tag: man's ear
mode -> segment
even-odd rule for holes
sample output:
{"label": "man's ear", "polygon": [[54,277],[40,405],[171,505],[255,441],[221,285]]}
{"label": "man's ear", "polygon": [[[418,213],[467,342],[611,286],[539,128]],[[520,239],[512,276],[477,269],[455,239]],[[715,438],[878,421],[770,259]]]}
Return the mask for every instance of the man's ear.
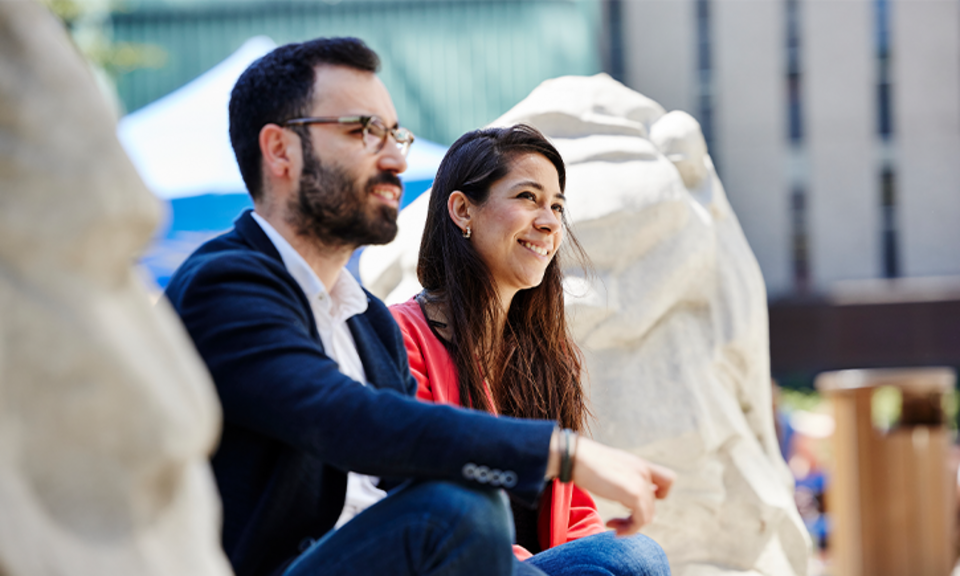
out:
{"label": "man's ear", "polygon": [[470,225],[472,216],[475,209],[469,198],[459,190],[455,190],[449,195],[447,204],[449,216],[458,227],[463,231]]}
{"label": "man's ear", "polygon": [[302,164],[302,155],[299,137],[295,132],[271,123],[264,126],[259,133],[259,144],[263,161],[263,175],[265,179],[281,180],[298,179]]}

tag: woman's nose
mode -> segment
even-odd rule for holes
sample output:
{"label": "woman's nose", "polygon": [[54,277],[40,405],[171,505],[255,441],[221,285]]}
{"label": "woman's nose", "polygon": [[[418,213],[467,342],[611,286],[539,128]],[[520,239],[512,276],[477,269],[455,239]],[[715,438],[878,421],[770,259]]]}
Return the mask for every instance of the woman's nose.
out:
{"label": "woman's nose", "polygon": [[538,229],[548,232],[554,232],[558,230],[562,224],[560,214],[551,207],[547,206],[539,210],[535,224]]}

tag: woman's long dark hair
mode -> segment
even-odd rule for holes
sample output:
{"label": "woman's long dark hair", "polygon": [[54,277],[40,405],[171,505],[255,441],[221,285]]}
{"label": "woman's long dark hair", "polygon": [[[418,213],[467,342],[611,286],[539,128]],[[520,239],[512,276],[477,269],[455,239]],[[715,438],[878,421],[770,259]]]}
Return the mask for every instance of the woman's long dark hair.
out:
{"label": "woman's long dark hair", "polygon": [[[417,271],[420,284],[444,303],[451,341],[444,341],[458,370],[461,405],[512,416],[554,420],[564,427],[582,431],[588,413],[581,385],[582,355],[570,336],[565,320],[560,252],[548,264],[541,285],[517,292],[509,308],[502,335],[490,335],[490,327],[497,326],[502,307],[489,269],[449,215],[447,205],[451,192],[459,190],[477,206],[486,202],[491,185],[507,175],[514,160],[526,154],[539,154],[551,162],[557,170],[561,190],[565,189],[565,167],[559,153],[539,131],[532,127],[520,124],[509,128],[490,128],[467,133],[452,145],[441,162],[430,197],[428,213],[420,250]],[[582,262],[586,254],[567,228],[565,246],[572,246]],[[484,388],[484,376],[488,382],[495,406],[491,406]]]}

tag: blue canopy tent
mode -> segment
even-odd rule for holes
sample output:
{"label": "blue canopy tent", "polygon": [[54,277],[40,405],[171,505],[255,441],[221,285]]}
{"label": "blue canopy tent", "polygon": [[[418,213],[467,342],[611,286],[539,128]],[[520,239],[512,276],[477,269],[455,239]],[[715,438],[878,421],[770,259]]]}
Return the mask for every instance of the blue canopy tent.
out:
{"label": "blue canopy tent", "polygon": [[[269,38],[261,36],[249,39],[230,57],[180,89],[124,117],[118,125],[118,137],[150,190],[159,198],[168,203],[168,217],[142,261],[160,286],[165,286],[174,270],[202,242],[230,228],[234,219],[243,209],[252,206],[238,169],[229,140],[227,107],[231,88],[249,64],[277,46]],[[407,171],[401,175],[405,188],[401,209],[430,187],[446,148],[438,144],[418,139],[410,151]]]}

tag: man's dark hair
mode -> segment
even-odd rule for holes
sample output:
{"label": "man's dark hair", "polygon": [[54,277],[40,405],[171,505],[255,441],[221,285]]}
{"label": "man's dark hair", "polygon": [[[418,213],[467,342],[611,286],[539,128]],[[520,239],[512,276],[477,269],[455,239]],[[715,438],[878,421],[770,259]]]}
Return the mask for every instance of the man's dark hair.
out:
{"label": "man's dark hair", "polygon": [[345,37],[341,38],[320,38],[301,43],[294,43],[281,46],[257,60],[244,71],[233,88],[229,105],[230,137],[242,177],[252,198],[258,201],[262,195],[262,156],[259,146],[259,133],[264,126],[270,123],[281,124],[288,120],[308,115],[314,93],[315,67],[322,65],[338,65],[373,73],[379,71],[380,59],[361,39]]}

